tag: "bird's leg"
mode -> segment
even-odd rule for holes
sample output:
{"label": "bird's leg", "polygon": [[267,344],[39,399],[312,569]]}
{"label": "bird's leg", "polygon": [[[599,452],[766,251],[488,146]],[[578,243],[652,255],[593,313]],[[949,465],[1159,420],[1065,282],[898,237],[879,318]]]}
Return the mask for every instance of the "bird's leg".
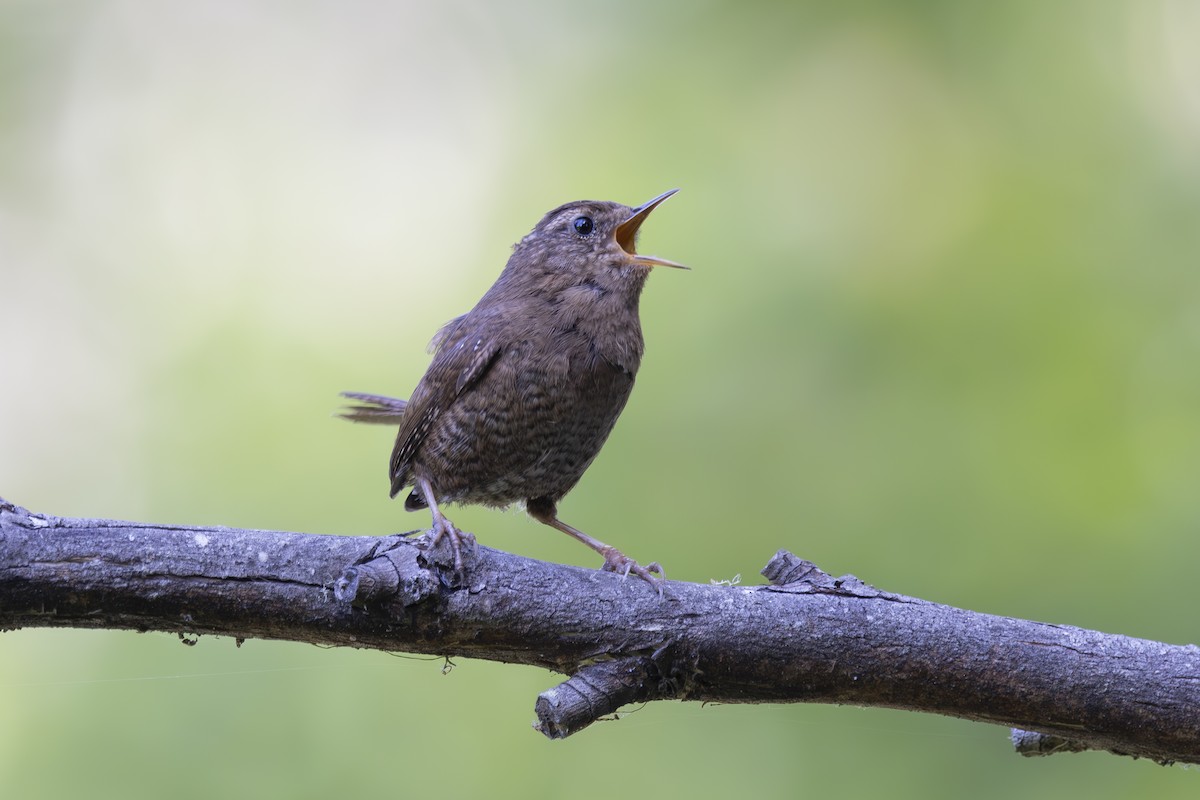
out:
{"label": "bird's leg", "polygon": [[[537,498],[526,501],[527,512],[536,520],[568,535],[602,555],[604,559],[603,571],[618,572],[625,578],[631,573],[648,582],[661,593],[660,578],[665,577],[662,567],[657,562],[653,562],[644,567],[617,549],[598,540],[562,521],[558,517],[555,503],[547,498]],[[655,577],[654,572],[660,577]]]}
{"label": "bird's leg", "polygon": [[430,545],[435,546],[444,536],[449,539],[454,558],[454,566],[456,573],[461,574],[465,571],[461,552],[461,542],[465,539],[469,539],[471,534],[459,531],[447,517],[441,512],[436,500],[433,489],[428,479],[423,477],[417,477],[416,484],[420,490],[422,496],[432,513],[432,521]]}

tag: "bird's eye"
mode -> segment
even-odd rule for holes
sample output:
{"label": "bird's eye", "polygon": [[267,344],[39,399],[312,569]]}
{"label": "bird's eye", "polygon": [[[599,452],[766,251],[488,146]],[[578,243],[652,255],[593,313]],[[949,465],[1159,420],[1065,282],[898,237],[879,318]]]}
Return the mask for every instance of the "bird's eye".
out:
{"label": "bird's eye", "polygon": [[579,216],[573,222],[573,226],[576,233],[582,236],[587,236],[593,231],[594,225],[593,221],[590,217],[584,216]]}

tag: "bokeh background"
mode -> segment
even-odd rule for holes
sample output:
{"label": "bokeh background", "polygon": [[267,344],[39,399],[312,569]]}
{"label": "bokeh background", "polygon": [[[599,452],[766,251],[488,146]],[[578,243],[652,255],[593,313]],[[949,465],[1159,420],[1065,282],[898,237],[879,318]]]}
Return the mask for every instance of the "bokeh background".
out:
{"label": "bokeh background", "polygon": [[[654,274],[642,301],[648,349],[637,391],[601,457],[561,508],[565,519],[684,580],[761,582],[756,572],[780,546],[890,590],[984,611],[1183,643],[1197,641],[1200,395],[1200,7],[1186,0],[962,2],[340,2],[6,2],[0,21],[0,495],[40,512],[174,523],[221,524],[333,534],[381,534],[428,524],[386,497],[389,430],[350,427],[329,416],[344,388],[407,395],[427,363],[426,343],[440,324],[467,309],[494,279],[515,242],[553,205],[586,197],[636,203],[681,186],[643,230],[642,249],[694,267]],[[1029,762],[1011,754],[1004,729],[929,716],[845,707],[652,705],[555,744],[529,730],[534,696],[559,678],[537,670],[460,659],[447,673],[438,659],[207,637],[191,648],[164,634],[27,630],[0,635],[0,793],[7,797],[441,796],[607,797],[626,792],[921,797],[1195,797],[1196,773],[1089,753]],[[454,518],[488,544],[547,560],[597,565],[583,548],[516,513],[460,509]]]}

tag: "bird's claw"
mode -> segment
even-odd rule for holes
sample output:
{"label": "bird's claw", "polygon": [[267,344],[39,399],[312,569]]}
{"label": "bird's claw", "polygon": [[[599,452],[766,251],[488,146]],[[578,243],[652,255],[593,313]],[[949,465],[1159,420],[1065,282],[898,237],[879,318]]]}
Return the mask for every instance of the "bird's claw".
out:
{"label": "bird's claw", "polygon": [[461,576],[465,571],[462,550],[462,545],[471,546],[475,544],[475,538],[473,534],[458,529],[447,519],[443,517],[439,520],[436,520],[427,534],[430,548],[435,548],[444,537],[449,540],[454,562],[454,571]]}
{"label": "bird's claw", "polygon": [[634,560],[615,548],[609,547],[603,552],[604,560],[603,571],[620,574],[622,578],[627,578],[631,573],[652,585],[662,595],[662,582],[665,577],[663,569],[658,562],[652,562],[643,567]]}

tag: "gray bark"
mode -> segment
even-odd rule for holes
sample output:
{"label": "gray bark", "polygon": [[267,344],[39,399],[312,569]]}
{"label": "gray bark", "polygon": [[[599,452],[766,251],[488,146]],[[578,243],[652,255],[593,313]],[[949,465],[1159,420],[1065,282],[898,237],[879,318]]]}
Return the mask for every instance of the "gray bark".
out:
{"label": "gray bark", "polygon": [[850,576],[835,578],[782,550],[763,571],[772,584],[753,587],[665,582],[661,597],[648,583],[594,570],[544,563],[474,545],[467,547],[465,575],[452,572],[449,551],[430,550],[422,539],[302,535],[297,533],[60,518],[32,513],[0,499],[0,629],[39,627],[106,628],[273,639],[476,658],[544,667],[571,677],[537,698],[538,729],[551,738],[566,737],[629,702],[670,699],[732,703],[799,702],[843,703],[924,711],[1013,727],[1018,752],[1029,755],[1093,748],[1169,762],[1200,763],[1200,649],[968,611],[878,590]]}

